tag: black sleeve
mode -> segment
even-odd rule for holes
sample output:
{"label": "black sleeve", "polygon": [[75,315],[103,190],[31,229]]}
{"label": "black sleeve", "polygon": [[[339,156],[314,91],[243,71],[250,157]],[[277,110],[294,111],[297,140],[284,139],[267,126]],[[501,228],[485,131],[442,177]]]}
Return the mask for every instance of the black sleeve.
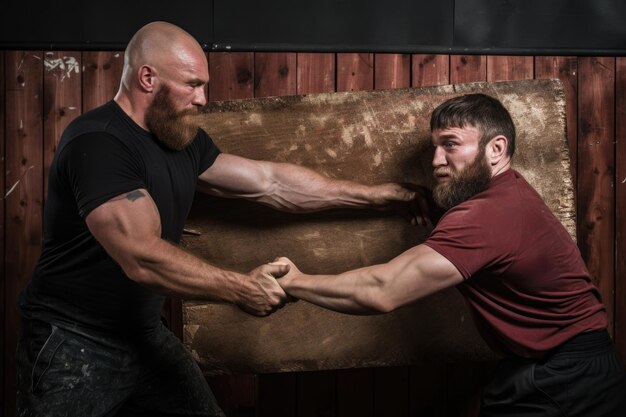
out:
{"label": "black sleeve", "polygon": [[199,154],[201,155],[200,159],[198,175],[202,173],[212,165],[215,161],[217,157],[221,152],[219,148],[215,145],[211,137],[201,129],[196,141],[200,147]]}
{"label": "black sleeve", "polygon": [[110,199],[130,191],[141,188],[146,188],[145,182],[142,178],[143,166],[139,159],[129,147],[115,137],[107,133],[98,132],[81,135],[75,138],[64,146],[59,156],[58,167],[61,174],[65,176],[75,198],[80,215],[84,218],[94,209]]}

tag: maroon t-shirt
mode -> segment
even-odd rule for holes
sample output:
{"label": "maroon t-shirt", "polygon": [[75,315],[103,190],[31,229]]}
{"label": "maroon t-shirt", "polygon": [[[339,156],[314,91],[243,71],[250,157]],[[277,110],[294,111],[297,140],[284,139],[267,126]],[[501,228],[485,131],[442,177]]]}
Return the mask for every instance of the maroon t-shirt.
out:
{"label": "maroon t-shirt", "polygon": [[453,263],[465,280],[458,288],[468,302],[479,331],[492,348],[504,354],[526,357],[539,357],[577,334],[607,328],[606,312],[597,289],[593,284],[575,243],[538,194],[517,171],[509,170],[492,179],[489,188],[446,212],[425,243]]}

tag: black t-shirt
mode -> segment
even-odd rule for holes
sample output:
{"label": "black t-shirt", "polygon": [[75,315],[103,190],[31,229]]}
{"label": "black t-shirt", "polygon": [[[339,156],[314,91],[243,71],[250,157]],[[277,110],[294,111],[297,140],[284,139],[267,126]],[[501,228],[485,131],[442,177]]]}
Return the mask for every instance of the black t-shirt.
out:
{"label": "black t-shirt", "polygon": [[202,129],[191,144],[182,151],[173,151],[160,144],[156,138],[129,118],[115,102],[112,101],[81,116],[71,123],[63,134],[50,170],[48,193],[44,213],[44,234],[43,249],[30,282],[20,296],[19,305],[24,316],[56,323],[110,333],[123,333],[147,331],[159,322],[164,297],[132,281],[96,240],[86,226],[85,219],[90,211],[114,197],[139,188],[147,189],[156,204],[160,215],[163,239],[177,243],[192,204],[198,176],[214,163],[220,151]]}

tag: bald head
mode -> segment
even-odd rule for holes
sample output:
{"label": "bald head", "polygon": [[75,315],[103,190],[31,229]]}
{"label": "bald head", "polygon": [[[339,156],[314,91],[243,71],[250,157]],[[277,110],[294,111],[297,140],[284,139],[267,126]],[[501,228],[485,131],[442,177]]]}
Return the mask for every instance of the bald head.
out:
{"label": "bald head", "polygon": [[132,85],[132,79],[141,65],[149,65],[155,67],[158,71],[165,72],[170,68],[191,62],[204,54],[203,50],[194,37],[179,27],[167,22],[158,21],[147,24],[137,31],[129,42],[125,52],[124,65],[122,80],[127,86]]}

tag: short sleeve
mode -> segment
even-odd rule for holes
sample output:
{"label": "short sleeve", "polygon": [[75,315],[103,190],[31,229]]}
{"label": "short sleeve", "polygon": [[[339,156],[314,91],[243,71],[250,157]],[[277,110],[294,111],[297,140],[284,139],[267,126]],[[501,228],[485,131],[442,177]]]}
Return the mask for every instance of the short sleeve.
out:
{"label": "short sleeve", "polygon": [[143,167],[141,161],[128,146],[112,135],[102,132],[83,134],[71,140],[60,151],[57,168],[61,176],[65,177],[73,193],[81,217],[85,218],[92,210],[107,201],[121,194],[140,188],[146,188],[145,182],[142,178]]}
{"label": "short sleeve", "polygon": [[511,228],[510,216],[506,216],[499,210],[485,210],[479,206],[474,206],[467,202],[450,210],[441,220],[425,244],[433,249],[450,261],[466,280],[479,272],[487,270],[501,270],[506,268],[509,262],[513,259],[519,243],[519,234],[514,232],[515,228]]}
{"label": "short sleeve", "polygon": [[199,151],[200,159],[198,174],[199,175],[211,166],[212,166],[215,161],[217,157],[221,152],[219,148],[215,145],[211,137],[202,130],[200,130],[200,133],[197,138],[196,142],[200,147]]}

